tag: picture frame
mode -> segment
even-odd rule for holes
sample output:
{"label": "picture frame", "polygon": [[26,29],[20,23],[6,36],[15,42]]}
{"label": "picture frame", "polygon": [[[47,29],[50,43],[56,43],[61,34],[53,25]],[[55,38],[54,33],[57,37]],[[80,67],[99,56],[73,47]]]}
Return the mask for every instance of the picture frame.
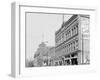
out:
{"label": "picture frame", "polygon": [[[96,59],[95,55],[95,51],[93,46],[95,42],[95,40],[93,40],[95,37],[95,26],[96,22],[95,17],[96,9],[94,8],[87,8],[77,7],[79,8],[74,7],[74,8],[70,6],[69,8],[69,6],[65,8],[63,7],[56,7],[40,6],[35,6],[31,4],[21,3],[14,2],[14,3],[10,4],[12,5],[11,8],[11,75],[15,77],[29,76],[44,75],[49,75],[60,74],[64,73],[62,74],[76,73],[80,73],[95,72],[96,66],[95,59]],[[44,13],[53,14],[51,13],[56,14],[64,14],[62,15],[69,14],[80,14],[89,15],[90,17],[90,59],[91,61],[89,65],[85,65],[71,66],[60,66],[54,67],[56,66],[50,67],[41,67],[27,68],[25,67],[26,63],[25,65],[26,51],[26,34],[27,36],[26,29],[27,31],[26,27],[26,23],[27,19],[26,15],[28,12],[33,13]]]}

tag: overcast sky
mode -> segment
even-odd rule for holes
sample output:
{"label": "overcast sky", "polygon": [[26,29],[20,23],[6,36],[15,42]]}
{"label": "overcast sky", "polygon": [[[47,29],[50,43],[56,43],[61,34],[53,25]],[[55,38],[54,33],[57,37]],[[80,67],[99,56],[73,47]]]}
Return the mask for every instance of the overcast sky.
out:
{"label": "overcast sky", "polygon": [[[43,41],[48,41],[48,43],[45,43],[49,46],[55,46],[55,31],[56,31],[61,27],[63,19],[63,16],[58,14],[59,15],[55,14],[50,14],[36,13],[27,13],[26,18],[27,18],[26,23],[27,23],[26,26],[26,46],[27,44],[26,49],[26,58],[31,59],[33,56],[38,47],[39,44]],[[67,21],[72,15],[64,15],[64,20],[65,20]],[[44,39],[43,37],[44,35]]]}

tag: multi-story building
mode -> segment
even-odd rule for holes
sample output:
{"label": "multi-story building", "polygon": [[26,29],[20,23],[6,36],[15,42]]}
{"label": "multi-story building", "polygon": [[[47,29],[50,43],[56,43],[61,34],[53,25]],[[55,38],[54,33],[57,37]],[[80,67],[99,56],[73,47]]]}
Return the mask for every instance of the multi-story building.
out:
{"label": "multi-story building", "polygon": [[56,55],[55,61],[55,65],[76,65],[80,64],[89,63],[90,59],[89,58],[89,16],[87,15],[73,15],[68,21],[64,22],[59,30],[55,32],[55,57]]}

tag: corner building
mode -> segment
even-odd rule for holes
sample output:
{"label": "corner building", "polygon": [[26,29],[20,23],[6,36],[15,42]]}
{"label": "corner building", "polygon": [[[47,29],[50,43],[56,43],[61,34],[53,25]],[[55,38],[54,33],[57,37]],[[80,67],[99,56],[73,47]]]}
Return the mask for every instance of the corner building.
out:
{"label": "corner building", "polygon": [[68,21],[64,22],[59,30],[55,32],[55,57],[56,55],[55,60],[55,66],[60,65],[76,65],[83,64],[87,64],[86,62],[90,63],[89,62],[90,58],[89,60],[89,16],[87,15],[73,15]]}

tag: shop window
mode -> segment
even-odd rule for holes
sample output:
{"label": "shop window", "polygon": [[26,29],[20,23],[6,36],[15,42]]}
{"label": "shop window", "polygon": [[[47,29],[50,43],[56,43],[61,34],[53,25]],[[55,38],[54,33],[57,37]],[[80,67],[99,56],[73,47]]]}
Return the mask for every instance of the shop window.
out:
{"label": "shop window", "polygon": [[78,63],[77,58],[75,58],[71,59],[72,66],[73,65],[78,65]]}
{"label": "shop window", "polygon": [[59,65],[62,65],[62,61],[59,61]]}
{"label": "shop window", "polygon": [[65,60],[67,61],[67,65],[70,65],[70,60]]}
{"label": "shop window", "polygon": [[65,60],[64,63],[64,65],[67,65],[67,60]]}

